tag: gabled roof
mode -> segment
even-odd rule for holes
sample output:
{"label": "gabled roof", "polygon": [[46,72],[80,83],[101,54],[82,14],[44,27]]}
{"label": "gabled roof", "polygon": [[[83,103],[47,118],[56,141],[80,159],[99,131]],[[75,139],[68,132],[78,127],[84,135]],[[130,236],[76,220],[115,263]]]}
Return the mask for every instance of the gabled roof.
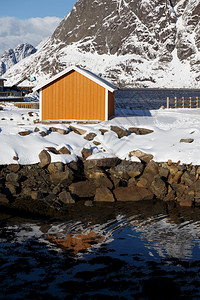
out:
{"label": "gabled roof", "polygon": [[97,83],[98,84],[111,92],[113,92],[119,88],[106,80],[101,78],[102,77],[98,76],[91,72],[82,68],[75,66],[72,67],[68,68],[63,71],[59,73],[53,77],[43,82],[42,82],[33,89],[34,92],[39,90],[63,76],[72,71],[76,71],[89,79]]}

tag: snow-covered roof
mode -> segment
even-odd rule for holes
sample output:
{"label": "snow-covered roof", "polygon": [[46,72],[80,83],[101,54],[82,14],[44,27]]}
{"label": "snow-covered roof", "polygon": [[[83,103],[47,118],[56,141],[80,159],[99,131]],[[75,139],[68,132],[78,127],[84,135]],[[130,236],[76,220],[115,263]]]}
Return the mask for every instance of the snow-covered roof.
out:
{"label": "snow-covered roof", "polygon": [[1,78],[0,77],[0,81],[7,81],[7,79]]}
{"label": "snow-covered roof", "polygon": [[63,71],[59,73],[53,77],[43,82],[42,82],[33,89],[34,92],[39,90],[63,76],[72,71],[76,71],[84,76],[97,83],[98,84],[111,92],[113,92],[119,88],[106,80],[87,70],[76,66],[74,66],[69,68],[68,68]]}

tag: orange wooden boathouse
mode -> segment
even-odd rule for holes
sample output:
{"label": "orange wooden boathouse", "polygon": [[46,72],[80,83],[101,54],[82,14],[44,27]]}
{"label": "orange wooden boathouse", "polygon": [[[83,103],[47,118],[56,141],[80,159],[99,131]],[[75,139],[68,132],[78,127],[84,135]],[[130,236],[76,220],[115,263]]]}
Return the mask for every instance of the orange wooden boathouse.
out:
{"label": "orange wooden boathouse", "polygon": [[107,81],[87,70],[75,66],[61,72],[55,76],[35,87],[33,91],[40,91],[40,121],[53,120],[91,120],[102,121],[107,120],[114,115],[115,109],[114,92],[118,88]]}

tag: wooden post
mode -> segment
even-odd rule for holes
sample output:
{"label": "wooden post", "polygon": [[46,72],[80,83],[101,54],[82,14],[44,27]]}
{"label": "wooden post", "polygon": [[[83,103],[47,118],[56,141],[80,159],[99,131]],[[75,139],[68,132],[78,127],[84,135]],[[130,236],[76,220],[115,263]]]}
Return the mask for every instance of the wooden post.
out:
{"label": "wooden post", "polygon": [[182,97],[182,108],[184,108],[184,97]]}
{"label": "wooden post", "polygon": [[167,109],[169,109],[169,97],[167,97]]}
{"label": "wooden post", "polygon": [[177,97],[175,97],[175,108],[177,108]]}
{"label": "wooden post", "polygon": [[196,108],[198,108],[198,97],[196,97]]}
{"label": "wooden post", "polygon": [[190,98],[189,96],[189,106],[191,109],[192,100],[191,96]]}

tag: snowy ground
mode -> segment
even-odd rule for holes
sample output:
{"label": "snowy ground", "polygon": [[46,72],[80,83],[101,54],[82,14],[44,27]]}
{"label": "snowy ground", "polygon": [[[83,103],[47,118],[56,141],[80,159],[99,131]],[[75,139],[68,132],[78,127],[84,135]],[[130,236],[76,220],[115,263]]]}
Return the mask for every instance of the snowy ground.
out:
{"label": "snowy ground", "polygon": [[[43,131],[47,132],[50,126],[66,129],[70,126],[63,124],[52,125],[34,124],[34,120],[38,120],[38,110],[20,109],[8,104],[0,113],[0,164],[9,164],[13,163],[26,164],[31,164],[38,163],[39,159],[38,155],[40,151],[49,147],[53,147],[59,149],[63,146],[68,147],[72,155],[62,154],[51,154],[52,161],[70,162],[72,160],[76,160],[78,155],[80,156],[83,148],[92,148],[93,154],[90,158],[94,158],[111,157],[116,156],[122,159],[126,159],[139,160],[135,157],[129,158],[129,152],[138,149],[142,151],[153,155],[155,161],[166,161],[171,158],[174,162],[189,163],[200,164],[200,135],[200,109],[175,109],[141,110],[118,109],[116,117],[109,121],[91,125],[73,124],[75,126],[83,129],[87,131],[84,135],[78,135],[72,131],[68,134],[64,135],[56,132],[52,132],[44,137],[39,133]],[[151,129],[155,132],[147,135],[137,135],[133,133],[120,139],[118,137],[116,133],[110,130],[110,125],[116,125],[126,129],[133,127],[146,128]],[[84,140],[84,136],[90,132],[95,132],[96,136],[93,141]],[[193,139],[193,143],[180,143],[180,139],[189,139]],[[26,136],[22,136],[17,133],[28,130],[31,132]],[[106,129],[109,131],[102,135],[99,129]],[[97,147],[92,141],[101,143]],[[36,132],[34,131],[36,127],[41,131]],[[14,160],[13,157],[18,157],[18,161]]]}

